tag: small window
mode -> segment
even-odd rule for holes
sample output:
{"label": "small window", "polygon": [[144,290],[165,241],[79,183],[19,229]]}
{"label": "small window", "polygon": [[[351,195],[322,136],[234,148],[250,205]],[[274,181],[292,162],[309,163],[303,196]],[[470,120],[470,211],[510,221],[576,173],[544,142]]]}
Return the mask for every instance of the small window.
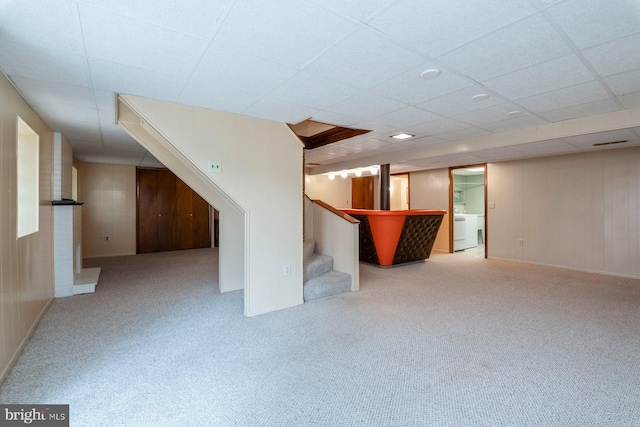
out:
{"label": "small window", "polygon": [[18,116],[16,153],[17,157],[17,238],[22,237],[39,231],[39,136]]}

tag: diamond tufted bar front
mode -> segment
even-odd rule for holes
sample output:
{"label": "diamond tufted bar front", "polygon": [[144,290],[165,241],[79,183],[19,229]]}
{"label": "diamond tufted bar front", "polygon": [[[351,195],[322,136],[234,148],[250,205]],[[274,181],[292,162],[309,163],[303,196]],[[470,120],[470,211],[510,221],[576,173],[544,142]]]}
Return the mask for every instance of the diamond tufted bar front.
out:
{"label": "diamond tufted bar front", "polygon": [[360,221],[359,238],[359,260],[385,267],[421,260],[428,260],[444,215],[447,211],[439,210],[398,210],[394,211],[352,209],[341,211]]}

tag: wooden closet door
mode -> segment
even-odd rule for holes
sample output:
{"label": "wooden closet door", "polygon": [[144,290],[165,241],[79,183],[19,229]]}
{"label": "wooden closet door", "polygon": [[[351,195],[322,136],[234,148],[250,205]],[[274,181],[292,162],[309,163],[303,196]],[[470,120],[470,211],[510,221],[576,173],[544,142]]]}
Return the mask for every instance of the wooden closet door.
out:
{"label": "wooden closet door", "polygon": [[192,224],[193,220],[192,207],[193,192],[191,188],[186,185],[183,181],[176,177],[176,221],[176,243],[177,249],[189,249],[193,248]]}
{"label": "wooden closet door", "polygon": [[374,205],[373,188],[374,184],[374,180],[373,176],[367,176],[369,177],[352,178],[352,209],[373,209]]}
{"label": "wooden closet door", "polygon": [[175,250],[179,247],[176,242],[177,228],[176,195],[176,178],[174,174],[168,171],[158,171],[158,251],[164,251]]}
{"label": "wooden closet door", "polygon": [[158,191],[157,186],[158,182],[157,171],[151,170],[137,169],[138,191],[137,233],[137,253],[143,253],[158,252],[158,199],[157,195]]}
{"label": "wooden closet door", "polygon": [[138,231],[137,252],[142,253],[211,247],[211,240],[209,222],[209,204],[169,170],[138,169],[138,208],[137,227]]}
{"label": "wooden closet door", "polygon": [[197,193],[193,192],[192,205],[192,211],[193,215],[192,220],[192,248],[204,248],[211,247],[210,217],[209,204],[201,197]]}

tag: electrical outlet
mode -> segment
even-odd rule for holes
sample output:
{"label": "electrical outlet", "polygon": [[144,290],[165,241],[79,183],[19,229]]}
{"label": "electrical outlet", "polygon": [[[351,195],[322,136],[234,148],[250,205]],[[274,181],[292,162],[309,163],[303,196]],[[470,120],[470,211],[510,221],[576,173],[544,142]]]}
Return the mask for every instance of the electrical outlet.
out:
{"label": "electrical outlet", "polygon": [[283,268],[283,275],[286,276],[290,276],[291,274],[291,265],[289,264],[285,264]]}
{"label": "electrical outlet", "polygon": [[209,173],[221,173],[221,161],[209,160],[208,163],[208,169]]}
{"label": "electrical outlet", "polygon": [[523,246],[524,244],[523,240],[524,239],[520,238],[517,240],[518,246]]}
{"label": "electrical outlet", "polygon": [[105,235],[105,241],[108,241],[109,240],[109,236],[107,235]]}

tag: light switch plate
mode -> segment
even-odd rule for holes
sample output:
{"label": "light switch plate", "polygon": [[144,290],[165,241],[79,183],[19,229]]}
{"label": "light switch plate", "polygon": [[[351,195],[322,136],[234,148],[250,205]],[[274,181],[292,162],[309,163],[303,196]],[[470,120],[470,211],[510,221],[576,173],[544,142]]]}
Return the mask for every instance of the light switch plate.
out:
{"label": "light switch plate", "polygon": [[495,209],[495,202],[488,202],[488,208],[491,209]]}
{"label": "light switch plate", "polygon": [[208,163],[208,169],[209,173],[221,173],[221,161],[209,160]]}

